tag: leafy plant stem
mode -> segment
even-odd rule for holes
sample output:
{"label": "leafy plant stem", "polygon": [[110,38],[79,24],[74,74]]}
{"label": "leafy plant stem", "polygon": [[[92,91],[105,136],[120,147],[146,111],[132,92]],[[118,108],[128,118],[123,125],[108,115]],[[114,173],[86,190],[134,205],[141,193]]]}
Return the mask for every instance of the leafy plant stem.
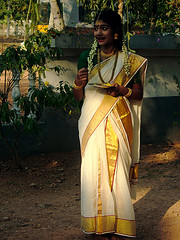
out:
{"label": "leafy plant stem", "polygon": [[27,29],[29,16],[32,3],[32,0],[30,0],[27,14],[25,28],[24,41],[25,42],[27,34]]}

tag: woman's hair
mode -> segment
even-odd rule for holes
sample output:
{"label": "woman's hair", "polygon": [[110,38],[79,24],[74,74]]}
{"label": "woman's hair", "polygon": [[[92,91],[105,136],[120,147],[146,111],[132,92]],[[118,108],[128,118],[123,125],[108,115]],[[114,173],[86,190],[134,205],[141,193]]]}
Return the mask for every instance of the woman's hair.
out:
{"label": "woman's hair", "polygon": [[116,12],[110,9],[106,10],[104,10],[98,13],[95,18],[94,23],[94,25],[97,20],[101,20],[110,25],[112,29],[112,34],[114,35],[116,32],[118,35],[118,39],[114,39],[114,45],[120,50],[122,49],[123,35],[122,24],[120,15]]}

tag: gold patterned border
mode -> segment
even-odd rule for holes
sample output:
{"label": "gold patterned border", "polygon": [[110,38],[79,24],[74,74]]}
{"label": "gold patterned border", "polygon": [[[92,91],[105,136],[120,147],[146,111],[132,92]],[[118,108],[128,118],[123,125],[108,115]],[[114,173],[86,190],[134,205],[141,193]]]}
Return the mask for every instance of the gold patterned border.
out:
{"label": "gold patterned border", "polygon": [[109,184],[112,192],[114,179],[116,166],[118,156],[119,144],[116,134],[114,131],[112,126],[109,120],[109,117],[108,117],[106,122],[105,133],[106,147],[107,161],[109,177]]}
{"label": "gold patterned border", "polygon": [[131,149],[131,146],[133,138],[133,132],[132,121],[130,111],[126,102],[124,99],[125,98],[120,97],[120,98],[116,105],[113,109],[113,113],[117,119],[118,125],[121,130],[122,135],[128,149]]}
{"label": "gold patterned border", "polygon": [[109,95],[105,95],[102,102],[98,108],[96,112],[89,123],[85,131],[82,140],[81,149],[81,153],[83,156],[85,149],[86,145],[90,137],[102,121],[104,118],[108,113],[112,107],[118,100],[118,99],[113,97]]}
{"label": "gold patterned border", "polygon": [[100,234],[113,232],[119,235],[125,235],[131,237],[135,237],[136,235],[136,227],[135,220],[129,220],[118,218],[117,218],[114,216],[105,216],[97,217],[99,216],[93,217],[85,217],[81,216],[81,226],[83,231],[87,233],[93,233]]}
{"label": "gold patterned border", "polygon": [[130,65],[131,63],[130,71],[130,75],[127,76],[125,73],[124,66],[114,81],[115,82],[119,84],[120,85],[126,86],[131,80],[133,77],[137,72],[144,64],[144,63],[148,60],[138,55],[131,53],[129,57]]}

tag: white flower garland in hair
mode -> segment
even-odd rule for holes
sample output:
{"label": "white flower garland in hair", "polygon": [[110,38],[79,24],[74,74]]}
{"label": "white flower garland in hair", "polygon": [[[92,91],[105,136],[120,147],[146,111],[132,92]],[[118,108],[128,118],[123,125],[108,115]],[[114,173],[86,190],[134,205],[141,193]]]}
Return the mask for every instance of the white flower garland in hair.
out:
{"label": "white flower garland in hair", "polygon": [[93,67],[93,59],[94,57],[97,53],[97,48],[98,44],[96,38],[93,43],[90,51],[89,56],[87,60],[88,60],[88,73],[90,73]]}
{"label": "white flower garland in hair", "polygon": [[130,67],[129,54],[126,46],[124,41],[123,40],[122,50],[124,54],[124,70],[127,76],[131,75],[130,74]]}

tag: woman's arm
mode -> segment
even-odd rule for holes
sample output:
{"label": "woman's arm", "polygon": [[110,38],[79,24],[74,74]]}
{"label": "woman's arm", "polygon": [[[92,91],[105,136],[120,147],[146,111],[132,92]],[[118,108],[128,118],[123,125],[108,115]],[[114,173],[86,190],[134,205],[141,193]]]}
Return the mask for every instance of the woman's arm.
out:
{"label": "woman's arm", "polygon": [[88,81],[88,70],[85,68],[83,68],[79,70],[75,79],[73,86],[73,92],[74,96],[77,101],[81,101],[83,99],[84,95],[84,87],[87,85]]}

